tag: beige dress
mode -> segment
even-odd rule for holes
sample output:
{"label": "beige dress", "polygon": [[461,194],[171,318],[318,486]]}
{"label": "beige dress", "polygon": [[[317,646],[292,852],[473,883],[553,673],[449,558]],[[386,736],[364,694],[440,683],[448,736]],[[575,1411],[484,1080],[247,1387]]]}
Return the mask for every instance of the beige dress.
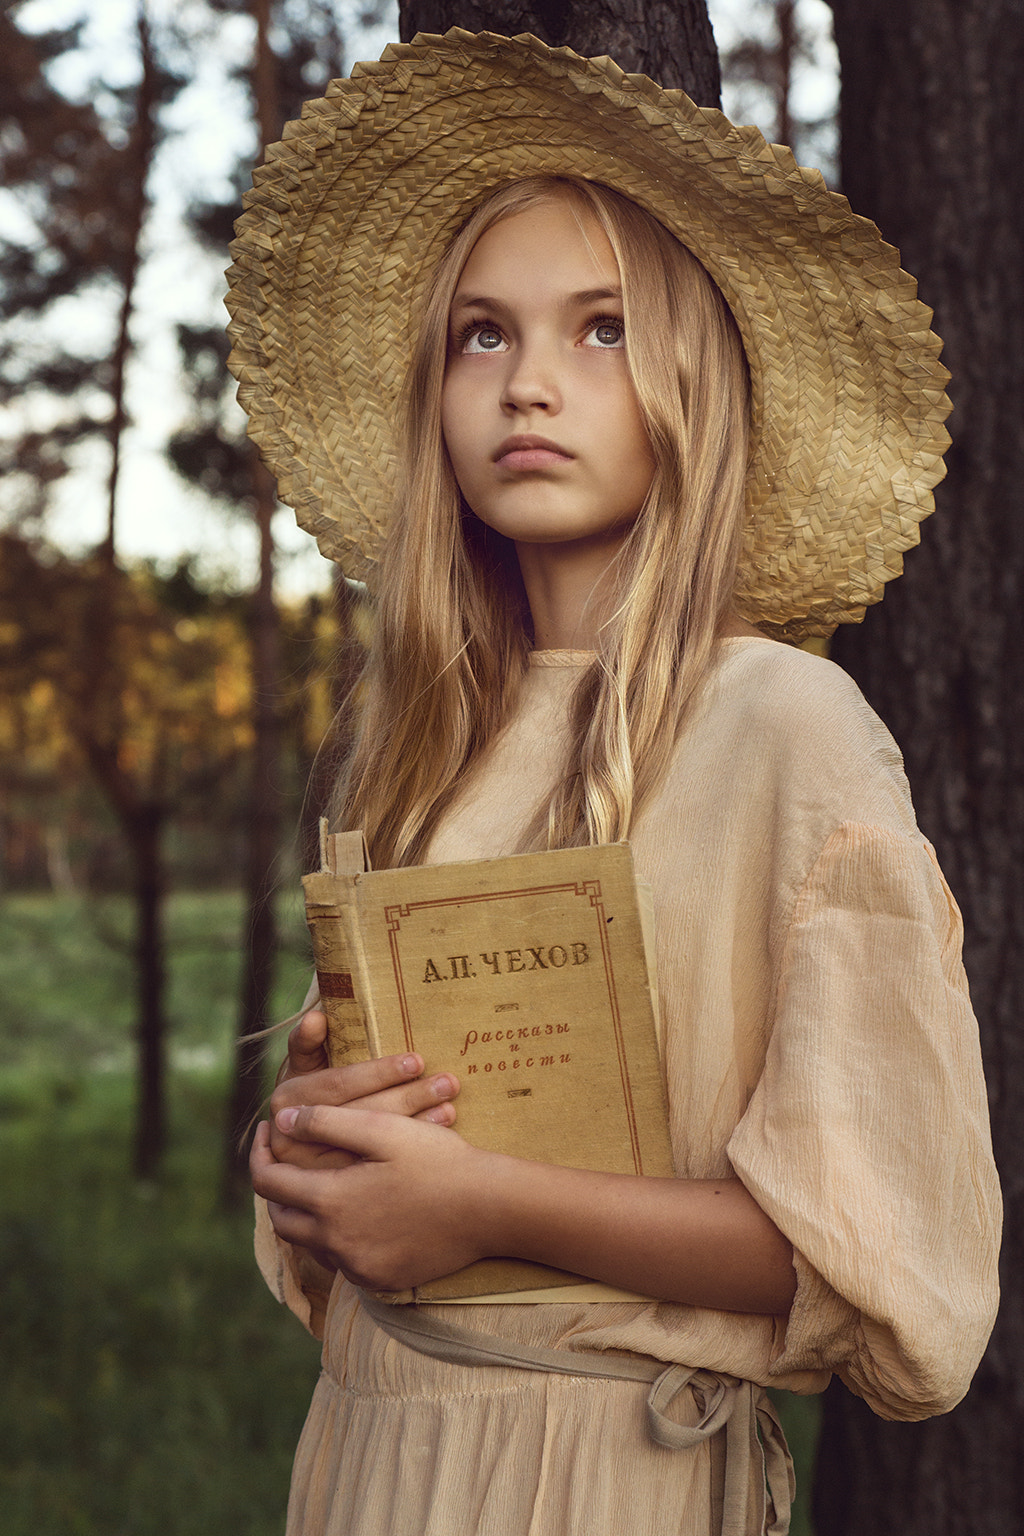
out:
{"label": "beige dress", "polygon": [[[915,1419],[950,1409],[965,1392],[994,1320],[999,1210],[977,1036],[960,959],[960,915],[915,822],[898,749],[848,677],[830,663],[765,639],[724,640],[662,787],[631,836],[638,873],[653,885],[674,1160],[680,1177],[738,1176],[794,1245],[799,1290],[787,1321],[659,1302],[436,1308],[476,1330],[567,1349],[624,1350],[804,1392],[821,1391],[833,1371],[885,1418]],[[296,1458],[288,1536],[712,1536],[720,1508],[722,1449],[715,1441],[689,1453],[655,1446],[644,1433],[643,1385],[437,1362],[385,1337],[360,1309],[350,1286],[337,1282],[328,1305],[322,1374]],[[432,863],[507,853],[561,764],[566,703],[586,656],[554,652],[535,655],[518,715],[470,779],[429,849]],[[275,1291],[309,1322],[311,1310],[290,1252],[261,1225],[261,1263]],[[763,1528],[763,1489],[751,1487],[749,1531]]]}

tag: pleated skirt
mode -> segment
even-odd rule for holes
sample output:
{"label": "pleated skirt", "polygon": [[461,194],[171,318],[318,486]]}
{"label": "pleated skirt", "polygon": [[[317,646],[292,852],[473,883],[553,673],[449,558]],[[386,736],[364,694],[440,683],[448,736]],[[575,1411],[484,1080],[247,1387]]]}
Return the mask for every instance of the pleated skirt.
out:
{"label": "pleated skirt", "polygon": [[[686,1452],[665,1449],[648,1438],[645,1419],[646,1384],[497,1367],[457,1365],[427,1357],[386,1336],[362,1310],[350,1288],[337,1286],[328,1316],[322,1370],[296,1455],[286,1536],[714,1536],[720,1527],[725,1454],[721,1436]],[[537,1336],[540,1307],[501,1309],[537,1343],[555,1343]]]}

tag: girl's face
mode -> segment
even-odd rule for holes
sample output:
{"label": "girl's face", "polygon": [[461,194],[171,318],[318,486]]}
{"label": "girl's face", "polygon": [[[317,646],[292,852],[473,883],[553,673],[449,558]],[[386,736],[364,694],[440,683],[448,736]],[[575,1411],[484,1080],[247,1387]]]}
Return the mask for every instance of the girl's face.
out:
{"label": "girl's face", "polygon": [[501,220],[482,235],[470,253],[454,294],[449,323],[449,351],[442,401],[442,431],[464,500],[482,521],[519,544],[603,543],[620,540],[637,516],[651,483],[655,463],[626,364],[620,276],[612,248],[596,219],[580,215],[564,201],[551,200]]}

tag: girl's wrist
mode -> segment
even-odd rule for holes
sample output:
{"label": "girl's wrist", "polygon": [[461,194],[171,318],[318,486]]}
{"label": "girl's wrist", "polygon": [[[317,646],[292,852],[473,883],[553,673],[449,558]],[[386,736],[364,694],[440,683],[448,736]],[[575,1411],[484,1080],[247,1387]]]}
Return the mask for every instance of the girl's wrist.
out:
{"label": "girl's wrist", "polygon": [[509,1155],[474,1147],[473,1177],[468,1188],[465,1205],[466,1230],[470,1233],[479,1258],[500,1256],[514,1258],[523,1256],[518,1250],[523,1238],[523,1186],[531,1168],[540,1166]]}

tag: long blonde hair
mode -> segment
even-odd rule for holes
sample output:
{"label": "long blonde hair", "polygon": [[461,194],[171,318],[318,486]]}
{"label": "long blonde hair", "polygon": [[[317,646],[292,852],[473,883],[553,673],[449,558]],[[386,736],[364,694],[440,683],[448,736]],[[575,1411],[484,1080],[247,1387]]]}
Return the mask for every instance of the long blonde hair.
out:
{"label": "long blonde hair", "polygon": [[731,603],[738,555],[747,458],[748,382],[742,343],[725,301],[697,260],[650,215],[610,187],[580,179],[542,176],[502,186],[471,214],[440,261],[433,278],[407,383],[397,504],[382,563],[376,631],[366,670],[362,729],[334,806],[336,823],[364,828],[376,867],[417,863],[466,771],[510,717],[529,661],[530,614],[513,544],[478,521],[460,496],[442,436],[441,406],[451,301],[466,258],[485,229],[539,202],[559,198],[598,222],[611,244],[622,279],[627,362],[657,464],[647,498],[616,559],[618,605],[600,629],[597,654],[577,685],[571,709],[570,744],[562,776],[525,840],[553,848],[623,839],[665,773],[685,715],[710,661],[718,628]]}

